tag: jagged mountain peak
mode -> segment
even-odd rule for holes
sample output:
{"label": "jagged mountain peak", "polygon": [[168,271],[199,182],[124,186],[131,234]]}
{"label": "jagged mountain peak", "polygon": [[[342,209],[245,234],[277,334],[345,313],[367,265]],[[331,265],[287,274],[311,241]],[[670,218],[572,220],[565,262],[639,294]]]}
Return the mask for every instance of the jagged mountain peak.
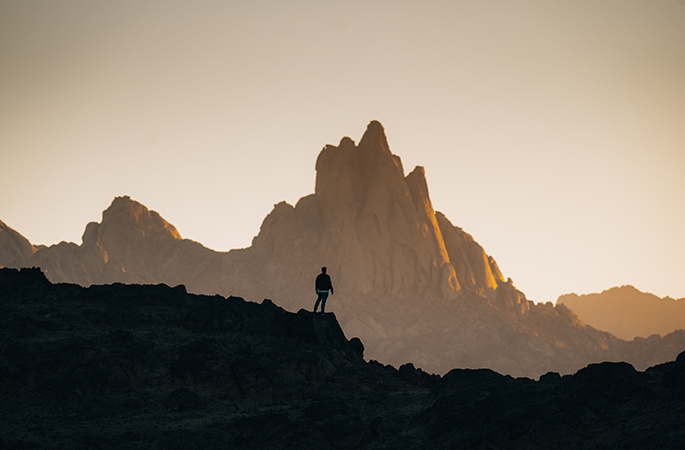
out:
{"label": "jagged mountain peak", "polygon": [[612,287],[608,289],[603,291],[602,293],[610,292],[619,293],[632,293],[639,294],[654,295],[649,293],[643,292],[631,285],[624,285],[620,286]]}
{"label": "jagged mountain peak", "polygon": [[[98,227],[98,236],[100,239],[107,228],[113,226],[121,226],[135,230],[144,237],[159,235],[166,236],[176,239],[182,239],[180,234],[173,225],[168,222],[163,218],[155,210],[150,210],[144,205],[132,199],[128,196],[115,197],[115,198],[109,207],[103,212],[102,221]],[[84,232],[84,238],[87,236]]]}
{"label": "jagged mountain peak", "polygon": [[380,122],[376,120],[372,120],[369,124],[359,143],[359,147],[367,151],[381,151],[392,156],[388,143],[384,128]]}
{"label": "jagged mountain peak", "polygon": [[332,195],[350,199],[357,202],[375,186],[386,185],[391,189],[404,189],[403,185],[404,171],[400,157],[391,153],[382,125],[376,121],[372,121],[369,125],[359,144],[355,145],[354,141],[347,137],[343,138],[338,146],[326,145],[318,156],[316,164],[316,183],[315,192],[324,196]]}
{"label": "jagged mountain peak", "polygon": [[416,166],[413,171],[408,174],[405,179],[415,203],[418,201],[422,202],[426,200],[430,202],[428,190],[428,186],[425,174],[425,169],[421,166]]}
{"label": "jagged mountain peak", "polygon": [[[324,228],[318,231],[320,247],[326,251],[320,256],[329,260],[329,265],[342,268],[339,282],[349,291],[359,295],[386,296],[413,298],[428,296],[452,299],[460,289],[454,270],[449,264],[449,259],[428,193],[424,169],[419,166],[405,178],[401,159],[390,152],[382,125],[372,120],[358,146],[350,139],[343,139],[339,146],[327,145],[320,153],[316,163],[317,177],[315,196],[316,209],[305,211],[296,207],[298,220],[304,223],[313,223],[320,217]],[[273,234],[268,227],[263,226],[260,233]]]}

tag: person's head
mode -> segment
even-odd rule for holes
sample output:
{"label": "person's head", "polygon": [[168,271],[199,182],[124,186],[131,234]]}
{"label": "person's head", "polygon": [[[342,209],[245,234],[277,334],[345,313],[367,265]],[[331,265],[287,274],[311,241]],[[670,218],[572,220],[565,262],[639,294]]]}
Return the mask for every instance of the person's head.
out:
{"label": "person's head", "polygon": [[327,272],[327,268],[326,267],[322,267],[321,269],[322,273],[326,273]]}

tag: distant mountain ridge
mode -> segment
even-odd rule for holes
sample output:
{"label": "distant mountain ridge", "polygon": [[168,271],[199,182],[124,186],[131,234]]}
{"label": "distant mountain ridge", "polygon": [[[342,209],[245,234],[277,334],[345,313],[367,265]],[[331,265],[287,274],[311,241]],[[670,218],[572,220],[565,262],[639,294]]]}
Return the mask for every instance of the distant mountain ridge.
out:
{"label": "distant mountain ridge", "polygon": [[234,295],[253,300],[269,298],[290,311],[314,307],[313,281],[322,266],[327,266],[337,292],[329,300],[327,309],[335,312],[347,336],[361,337],[368,357],[398,366],[409,361],[430,372],[444,373],[454,367],[471,368],[487,367],[505,374],[534,377],[550,371],[571,373],[592,362],[626,360],[640,369],[672,359],[685,348],[685,331],[657,340],[629,343],[587,326],[565,306],[534,305],[504,277],[496,263],[472,237],[433,209],[423,168],[417,167],[405,177],[401,159],[391,152],[381,123],[371,122],[358,145],[346,136],[336,146],[326,145],[317,157],[315,193],[301,198],[294,207],[282,201],[267,215],[251,247],[219,253],[182,237],[175,228],[155,212],[125,196],[115,198],[99,223],[88,223],[80,245],[65,243],[33,250],[22,262],[16,258],[29,252],[16,251],[17,233],[0,242],[10,242],[15,263],[7,267],[40,266],[52,282],[71,282],[83,285],[117,283],[185,285],[190,293]]}
{"label": "distant mountain ridge", "polygon": [[654,334],[665,335],[679,329],[685,329],[685,299],[660,298],[652,294],[642,292],[630,285],[615,287],[602,292],[584,295],[566,294],[559,297],[556,304],[563,303],[579,315],[585,323],[599,329],[607,331],[622,339],[630,340],[637,337],[646,338]]}

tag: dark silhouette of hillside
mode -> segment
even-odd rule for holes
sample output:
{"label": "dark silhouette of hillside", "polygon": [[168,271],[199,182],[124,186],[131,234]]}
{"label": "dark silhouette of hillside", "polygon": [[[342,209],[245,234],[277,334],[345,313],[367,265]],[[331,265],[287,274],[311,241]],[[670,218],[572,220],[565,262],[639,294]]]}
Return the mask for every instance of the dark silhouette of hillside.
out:
{"label": "dark silhouette of hillside", "polygon": [[643,448],[680,449],[685,437],[685,352],[673,361],[638,372],[628,363],[593,364],[572,375],[546,374],[538,381],[501,375],[491,370],[453,369],[441,377],[428,374],[407,363],[398,369],[362,358],[364,347],[358,339],[347,340],[333,314],[317,315],[303,310],[290,314],[267,299],[259,304],[237,298],[188,294],[184,286],[148,285],[94,285],[86,288],[73,284],[50,284],[39,269],[0,269],[0,448],[17,449],[234,449],[295,448],[337,449],[556,448]]}
{"label": "dark silhouette of hillside", "polygon": [[[345,136],[337,146],[326,145],[317,157],[315,193],[301,198],[294,207],[282,201],[267,216],[249,248],[218,253],[182,236],[156,212],[127,197],[116,197],[99,222],[88,223],[80,245],[65,242],[46,248],[36,248],[26,241],[19,251],[11,246],[14,261],[12,267],[42,267],[50,281],[76,283],[85,286],[118,282],[149,284],[185,285],[190,293],[240,297],[254,301],[269,298],[288,311],[313,308],[315,297],[312,293],[313,278],[324,265],[335,280],[336,293],[327,304],[347,334],[360,337],[366,345],[366,356],[398,367],[409,362],[429,372],[443,374],[455,367],[476,369],[486,367],[509,375],[536,377],[549,371],[572,373],[592,362],[627,360],[640,370],[672,359],[685,348],[685,332],[677,332],[655,340],[627,342],[587,326],[565,306],[535,305],[503,275],[495,260],[472,237],[433,209],[423,168],[417,167],[405,176],[401,160],[391,152],[381,123],[372,121],[358,144]],[[4,241],[0,228],[0,242],[20,242],[16,232]],[[0,246],[0,256],[10,252]]]}

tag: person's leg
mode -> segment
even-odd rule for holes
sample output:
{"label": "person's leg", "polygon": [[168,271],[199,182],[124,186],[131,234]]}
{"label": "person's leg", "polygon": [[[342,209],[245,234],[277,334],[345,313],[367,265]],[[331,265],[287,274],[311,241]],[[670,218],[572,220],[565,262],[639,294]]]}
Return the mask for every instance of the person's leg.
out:
{"label": "person's leg", "polygon": [[[320,303],[324,297],[322,292],[318,292],[318,296],[315,304],[314,311],[315,313]],[[322,312],[323,310],[323,304],[322,306]],[[325,298],[324,300],[324,305],[325,303]]]}
{"label": "person's leg", "polygon": [[320,295],[322,300],[321,305],[321,312],[322,314],[325,313],[325,306],[327,298],[330,292],[326,291],[318,294]]}

